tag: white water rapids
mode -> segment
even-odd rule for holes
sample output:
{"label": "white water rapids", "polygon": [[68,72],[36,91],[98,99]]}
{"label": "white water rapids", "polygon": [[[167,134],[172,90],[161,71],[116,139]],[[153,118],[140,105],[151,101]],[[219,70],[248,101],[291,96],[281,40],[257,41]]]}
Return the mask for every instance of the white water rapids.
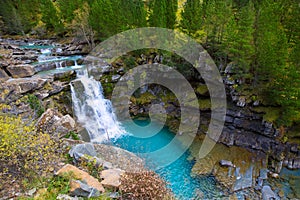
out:
{"label": "white water rapids", "polygon": [[116,139],[125,133],[124,129],[122,128],[115,115],[110,100],[104,98],[102,84],[91,77],[88,76],[87,68],[77,71],[77,79],[71,83],[71,87],[73,106],[74,112],[76,116],[79,123],[86,129],[90,136],[91,142],[95,142],[99,143],[109,141],[112,139]]}

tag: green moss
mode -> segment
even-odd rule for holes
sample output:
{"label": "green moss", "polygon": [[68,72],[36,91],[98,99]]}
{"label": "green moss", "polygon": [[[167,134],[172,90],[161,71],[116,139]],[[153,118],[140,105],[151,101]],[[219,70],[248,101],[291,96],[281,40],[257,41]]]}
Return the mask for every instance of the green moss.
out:
{"label": "green moss", "polygon": [[109,83],[112,81],[112,75],[110,74],[104,74],[101,78],[100,80],[102,84]]}
{"label": "green moss", "polygon": [[261,107],[257,107],[253,108],[253,110],[260,113],[264,113],[263,118],[265,121],[272,122],[276,122],[280,116],[281,109],[280,108],[272,107],[265,107],[259,106]]}
{"label": "green moss", "polygon": [[170,92],[166,92],[166,94],[162,93],[159,94],[159,96],[164,103],[166,104],[171,101],[172,102],[176,102],[177,100],[176,96],[172,93]]}
{"label": "green moss", "polygon": [[30,108],[34,110],[35,114],[35,116],[36,114],[38,118],[39,117],[43,114],[45,110],[44,107],[43,107],[41,102],[35,95],[29,94],[28,97],[28,102],[30,106]]}
{"label": "green moss", "polygon": [[107,83],[103,83],[102,85],[105,98],[106,97],[110,97],[112,94],[114,88],[114,84],[109,82]]}
{"label": "green moss", "polygon": [[206,85],[199,85],[196,89],[196,93],[201,94],[199,95],[204,95],[208,93],[208,89]]}
{"label": "green moss", "polygon": [[136,98],[136,103],[140,105],[148,104],[152,102],[152,100],[156,99],[156,96],[155,96],[149,92],[147,92],[140,95],[140,96]]}
{"label": "green moss", "polygon": [[200,110],[206,110],[211,108],[211,103],[210,99],[199,99],[198,101]]}

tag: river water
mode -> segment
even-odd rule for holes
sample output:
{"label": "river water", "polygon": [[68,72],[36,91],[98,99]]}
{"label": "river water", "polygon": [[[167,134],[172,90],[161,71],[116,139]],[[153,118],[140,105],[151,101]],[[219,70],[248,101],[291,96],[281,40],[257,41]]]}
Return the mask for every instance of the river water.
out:
{"label": "river water", "polygon": [[[155,151],[165,146],[171,142],[174,138],[175,134],[170,131],[166,126],[156,134],[150,137],[146,136],[152,134],[151,128],[156,130],[155,124],[152,123],[152,127],[149,129],[141,133],[138,133],[139,137],[135,137],[134,134],[130,135],[126,135],[118,138],[114,143],[117,146],[132,152],[145,158],[146,164],[150,169],[155,171],[163,179],[167,182],[169,187],[177,199],[183,200],[196,199],[212,199],[221,198],[223,195],[220,188],[217,185],[214,178],[211,176],[194,176],[190,173],[195,161],[191,156],[190,151],[187,151],[179,158],[174,162],[167,166],[157,170],[153,168],[151,163],[156,161],[152,159],[164,159],[157,157],[154,158],[145,156],[145,153]],[[145,119],[143,120],[136,120],[133,122],[140,126],[145,126],[149,124],[150,120]],[[133,131],[132,129],[133,125],[132,123],[124,122],[123,125],[125,129],[129,133]],[[171,148],[180,148],[180,144]],[[169,152],[170,156],[174,152]],[[177,143],[172,143],[175,145]]]}

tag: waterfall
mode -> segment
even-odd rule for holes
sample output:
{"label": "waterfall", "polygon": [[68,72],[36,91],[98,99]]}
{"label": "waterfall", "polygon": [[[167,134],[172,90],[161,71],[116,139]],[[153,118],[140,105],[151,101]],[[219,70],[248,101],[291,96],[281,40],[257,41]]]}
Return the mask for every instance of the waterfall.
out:
{"label": "waterfall", "polygon": [[112,105],[110,100],[104,98],[102,84],[91,77],[88,76],[87,69],[77,70],[77,79],[70,83],[71,87],[73,106],[74,112],[77,118],[78,122],[84,126],[89,134],[91,142],[104,142],[109,141],[117,138],[124,134],[125,132],[118,121],[113,111]]}

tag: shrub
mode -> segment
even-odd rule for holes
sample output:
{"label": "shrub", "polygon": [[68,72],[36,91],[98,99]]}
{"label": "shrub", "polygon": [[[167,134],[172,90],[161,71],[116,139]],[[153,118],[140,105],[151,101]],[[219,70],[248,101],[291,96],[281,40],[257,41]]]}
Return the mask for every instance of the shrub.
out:
{"label": "shrub", "polygon": [[31,109],[33,109],[36,116],[39,117],[43,114],[45,110],[40,101],[35,95],[31,94],[29,94],[28,97],[28,102],[30,106]]}
{"label": "shrub", "polygon": [[133,173],[129,173],[127,172],[122,176],[120,190],[124,199],[141,199],[145,200],[154,199],[171,199],[171,194],[170,190],[166,188],[166,182],[161,179],[157,174],[151,171],[143,171],[145,172]]}
{"label": "shrub", "polygon": [[4,182],[8,183],[13,180],[16,182],[21,182],[25,179],[33,179],[41,177],[41,175],[45,176],[48,172],[52,172],[60,160],[61,154],[59,151],[59,142],[47,134],[37,132],[33,124],[27,124],[19,117],[8,116],[0,112],[0,192],[4,185]]}

